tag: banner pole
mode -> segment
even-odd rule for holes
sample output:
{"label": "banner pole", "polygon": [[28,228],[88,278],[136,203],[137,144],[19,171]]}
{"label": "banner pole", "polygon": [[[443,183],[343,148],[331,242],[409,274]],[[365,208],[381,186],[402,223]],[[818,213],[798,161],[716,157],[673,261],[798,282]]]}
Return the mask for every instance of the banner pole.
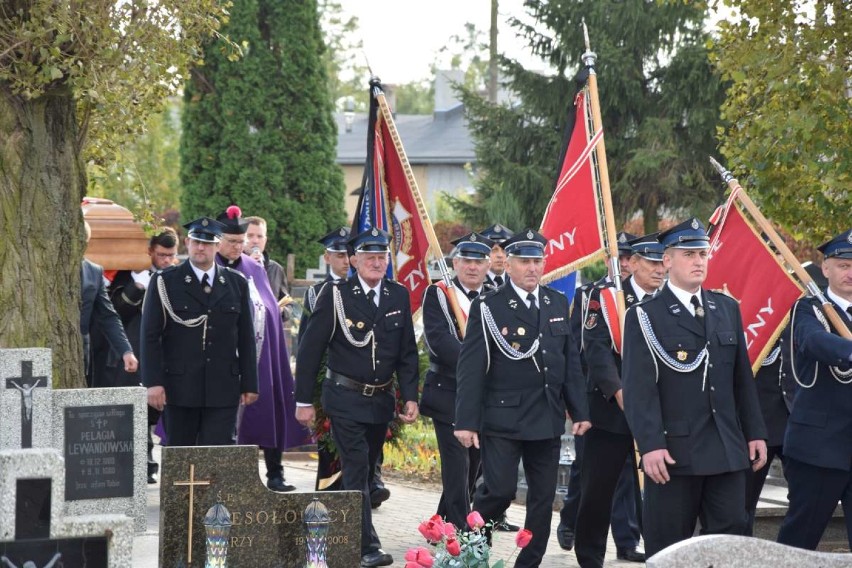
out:
{"label": "banner pole", "polygon": [[795,256],[777,232],[754,203],[730,171],[726,170],[721,164],[710,156],[710,162],[720,174],[731,190],[734,195],[757,222],[760,228],[764,232],[805,287],[808,292],[820,302],[824,313],[841,337],[852,340],[852,334],[839,316],[834,306],[825,296],[810,276],[803,268]]}
{"label": "banner pole", "polygon": [[[612,276],[616,291],[616,301],[620,327],[623,332],[626,307],[620,274],[613,208],[605,149],[604,138],[602,135],[596,146],[596,152],[604,213],[605,228],[607,237],[607,248]],[[583,20],[583,30],[586,50],[582,55],[582,61],[589,71],[588,81],[589,95],[589,101],[592,112],[593,126],[596,133],[602,130],[602,121],[599,102],[596,73],[594,67],[597,57],[596,53],[591,51],[587,27]]]}
{"label": "banner pole", "polygon": [[466,319],[457,300],[454,290],[455,286],[445,260],[423,199],[394,122],[393,117],[380,83],[378,79],[374,77],[371,81],[373,93],[388,129],[396,151],[399,157],[416,206],[418,215],[423,219],[423,225],[429,245],[429,249],[437,259],[442,278],[448,290],[448,300],[458,323],[459,338],[463,339],[465,332],[465,327],[463,323]]}

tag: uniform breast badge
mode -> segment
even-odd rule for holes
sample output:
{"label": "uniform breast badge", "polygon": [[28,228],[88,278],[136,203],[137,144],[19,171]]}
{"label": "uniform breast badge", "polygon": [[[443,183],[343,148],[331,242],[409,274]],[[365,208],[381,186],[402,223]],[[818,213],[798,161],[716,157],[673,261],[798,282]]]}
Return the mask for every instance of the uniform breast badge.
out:
{"label": "uniform breast badge", "polygon": [[516,350],[520,349],[520,344],[516,342],[513,342],[511,345],[512,348]]}
{"label": "uniform breast badge", "polygon": [[704,307],[700,305],[695,307],[695,315],[698,317],[702,318],[705,316],[705,312]]}
{"label": "uniform breast badge", "polygon": [[364,328],[365,323],[360,321],[356,323],[356,328],[359,329],[359,330]]}
{"label": "uniform breast badge", "polygon": [[519,327],[517,331],[517,334],[521,336],[523,336],[527,333],[526,332],[525,328],[521,327]]}
{"label": "uniform breast badge", "polygon": [[507,327],[503,327],[501,330],[501,334],[504,336],[506,336],[508,333],[508,329]]}
{"label": "uniform breast badge", "polygon": [[680,362],[686,361],[688,355],[686,351],[677,351],[676,357],[677,356],[678,361],[682,361]]}

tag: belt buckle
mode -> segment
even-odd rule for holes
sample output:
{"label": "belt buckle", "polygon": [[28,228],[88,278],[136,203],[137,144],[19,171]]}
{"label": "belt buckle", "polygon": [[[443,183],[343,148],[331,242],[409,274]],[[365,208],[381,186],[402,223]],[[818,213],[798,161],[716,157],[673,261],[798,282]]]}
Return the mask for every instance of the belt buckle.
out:
{"label": "belt buckle", "polygon": [[362,395],[367,397],[371,397],[374,395],[375,391],[376,390],[374,386],[369,384],[364,384],[362,390]]}

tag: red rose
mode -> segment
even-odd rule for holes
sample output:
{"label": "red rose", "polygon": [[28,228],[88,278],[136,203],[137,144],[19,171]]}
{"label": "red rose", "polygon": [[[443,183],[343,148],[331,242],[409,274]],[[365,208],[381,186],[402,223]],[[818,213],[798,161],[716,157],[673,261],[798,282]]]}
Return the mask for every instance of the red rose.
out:
{"label": "red rose", "polygon": [[405,555],[406,564],[406,568],[421,568],[419,567],[429,568],[434,564],[429,549],[422,547],[416,547],[408,550]]}
{"label": "red rose", "polygon": [[447,540],[446,549],[449,554],[453,556],[459,556],[461,551],[459,542],[453,537],[452,537]]}
{"label": "red rose", "polygon": [[445,522],[443,526],[443,534],[448,537],[454,538],[456,535],[456,528],[453,523],[449,522]]}
{"label": "red rose", "polygon": [[523,527],[517,534],[515,540],[516,544],[518,548],[525,548],[530,542],[533,536],[531,531]]}
{"label": "red rose", "polygon": [[419,531],[428,542],[439,542],[443,536],[443,521],[438,517],[437,521],[434,517],[421,523],[418,527]]}
{"label": "red rose", "polygon": [[480,514],[476,511],[472,511],[468,515],[466,519],[468,526],[472,529],[478,529],[484,526],[485,522]]}

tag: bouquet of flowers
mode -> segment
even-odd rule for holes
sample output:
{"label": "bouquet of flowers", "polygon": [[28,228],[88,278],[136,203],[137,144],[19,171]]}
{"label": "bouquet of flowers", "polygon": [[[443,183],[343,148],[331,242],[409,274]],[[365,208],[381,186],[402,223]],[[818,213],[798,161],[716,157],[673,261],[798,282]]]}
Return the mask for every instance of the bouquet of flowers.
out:
{"label": "bouquet of flowers", "polygon": [[507,560],[501,559],[492,564],[490,556],[491,551],[484,529],[486,524],[479,512],[473,511],[467,517],[467,523],[472,529],[468,531],[460,531],[452,523],[446,522],[437,514],[419,525],[418,530],[433,548],[422,547],[410,548],[405,556],[405,568],[504,568],[518,550],[528,545],[532,537],[532,532],[524,528],[516,534],[516,548]]}

